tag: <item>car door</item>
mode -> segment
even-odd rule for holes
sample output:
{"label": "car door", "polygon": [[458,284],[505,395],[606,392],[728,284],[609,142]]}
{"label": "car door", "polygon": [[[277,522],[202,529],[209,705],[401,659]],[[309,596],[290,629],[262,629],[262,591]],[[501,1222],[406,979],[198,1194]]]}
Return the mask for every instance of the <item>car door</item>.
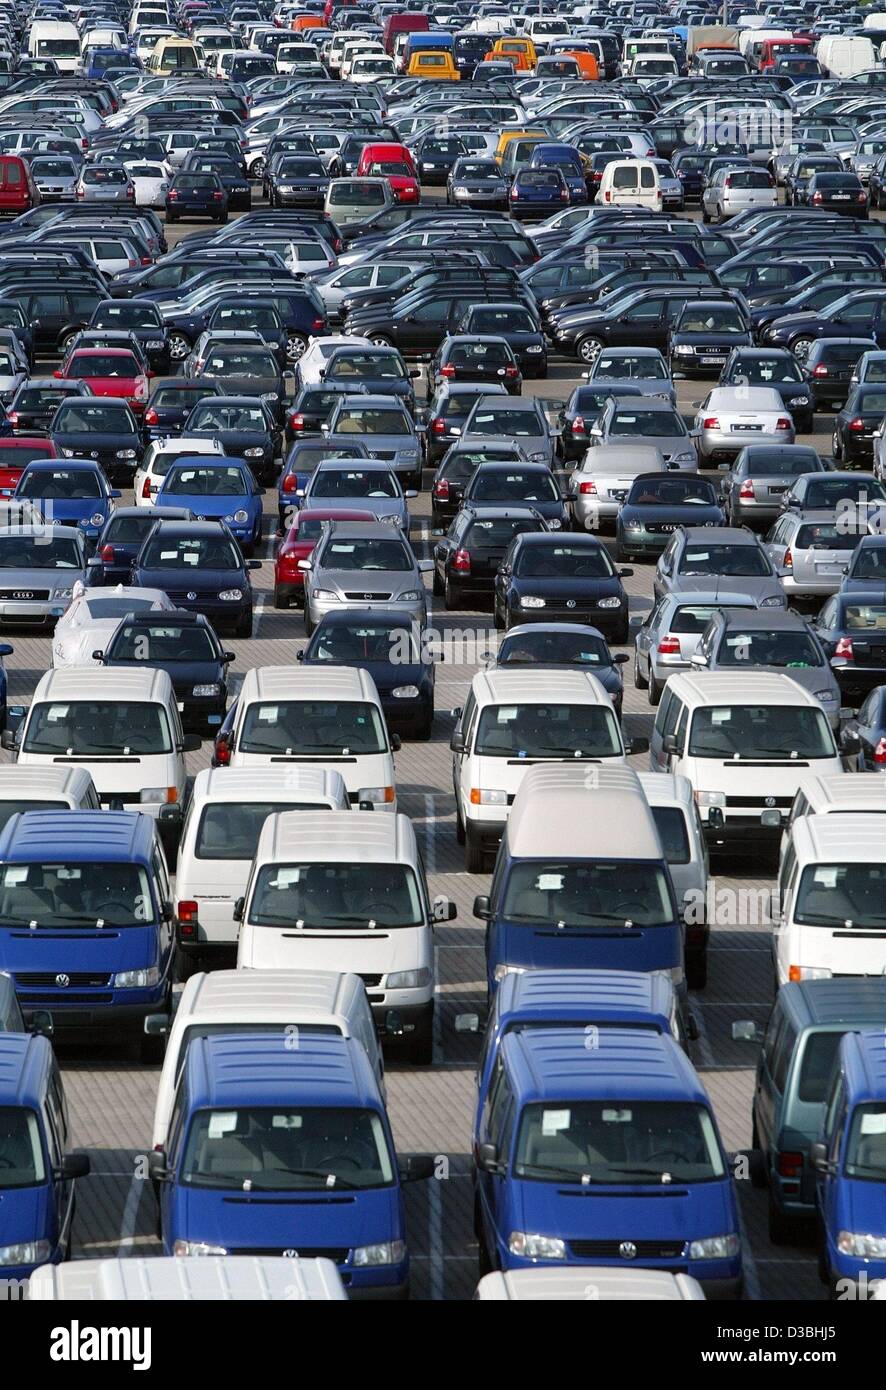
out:
{"label": "car door", "polygon": [[402,352],[414,355],[434,352],[442,339],[451,310],[452,299],[437,297],[427,301],[394,320],[395,342]]}
{"label": "car door", "polygon": [[[479,1142],[494,1144],[502,1161],[506,1161],[514,1124],[515,1100],[500,1055],[493,1066],[493,1073],[482,1114]],[[490,1173],[477,1170],[477,1187],[485,1235],[490,1251],[494,1250],[505,1212],[503,1199],[505,1181],[503,1173]]]}
{"label": "car door", "polygon": [[659,599],[669,592],[673,575],[680,543],[679,535],[675,535],[668,544],[658,560],[653,580],[654,598]]}
{"label": "car door", "polygon": [[651,609],[645,616],[636,634],[635,643],[635,663],[636,671],[648,680],[650,665],[650,650],[665,603],[663,598],[656,601]]}
{"label": "car door", "polygon": [[438,542],[434,548],[435,571],[440,585],[444,584],[446,579],[450,560],[458,548],[461,538],[464,534],[467,524],[466,517],[459,515],[453,521],[448,531]]}
{"label": "car door", "polygon": [[644,298],[629,309],[615,322],[607,326],[607,343],[618,346],[639,346],[654,347],[662,351],[666,348],[667,332],[665,321],[665,297],[650,296]]}

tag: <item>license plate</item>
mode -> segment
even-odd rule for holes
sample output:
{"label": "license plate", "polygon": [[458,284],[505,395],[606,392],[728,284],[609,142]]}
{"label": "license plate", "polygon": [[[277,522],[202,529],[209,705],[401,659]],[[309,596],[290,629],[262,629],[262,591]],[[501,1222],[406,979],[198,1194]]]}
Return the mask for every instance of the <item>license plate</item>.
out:
{"label": "license plate", "polygon": [[612,499],[620,501],[624,501],[627,494],[627,489],[614,490],[616,489],[610,489],[609,494]]}
{"label": "license plate", "polygon": [[702,365],[717,365],[725,359],[720,356],[711,355],[701,356],[700,361]]}
{"label": "license plate", "polygon": [[815,570],[817,574],[826,575],[841,575],[843,572],[843,566],[833,564],[819,563],[815,563]]}
{"label": "license plate", "polygon": [[179,712],[183,712],[184,710],[184,703],[182,702],[177,702],[177,708]]}
{"label": "license plate", "polygon": [[833,198],[834,201],[848,201],[850,196],[851,195],[845,194],[836,194]]}
{"label": "license plate", "polygon": [[731,428],[733,432],[759,431],[762,430],[762,425],[758,424],[733,424]]}
{"label": "license plate", "polygon": [[786,490],[786,486],[770,486],[769,491],[770,495],[775,496],[781,496]]}

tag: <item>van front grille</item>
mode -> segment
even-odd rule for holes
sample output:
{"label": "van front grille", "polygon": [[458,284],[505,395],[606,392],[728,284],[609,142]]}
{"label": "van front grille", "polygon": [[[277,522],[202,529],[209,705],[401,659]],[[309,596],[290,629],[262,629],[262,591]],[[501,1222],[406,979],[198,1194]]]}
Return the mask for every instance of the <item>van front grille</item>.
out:
{"label": "van front grille", "polygon": [[770,797],[759,793],[751,796],[733,795],[726,795],[725,801],[726,807],[748,807],[761,808],[765,806],[771,808],[789,809],[793,803],[793,796],[780,796]]}
{"label": "van front grille", "polygon": [[[68,983],[65,987],[106,989],[110,983],[110,975],[106,973],[82,972],[64,972]],[[14,975],[16,985],[27,989],[34,988],[61,988],[57,983],[59,972],[23,972]]]}
{"label": "van front grille", "polygon": [[382,978],[381,974],[361,974],[360,977],[366,988],[371,988],[380,986]]}
{"label": "van front grille", "polygon": [[333,1247],[329,1248],[296,1246],[288,1247],[248,1247],[231,1250],[232,1254],[244,1256],[265,1256],[280,1257],[290,1251],[294,1252],[300,1258],[324,1258],[332,1260],[335,1264],[342,1264],[346,1262],[350,1253],[347,1247]]}
{"label": "van front grille", "polygon": [[[626,1263],[644,1259],[676,1259],[683,1255],[685,1244],[681,1241],[631,1240],[626,1237],[625,1241],[606,1239],[581,1239],[569,1241],[570,1252],[577,1258],[596,1258],[621,1259]],[[631,1257],[630,1261],[625,1257],[620,1248],[622,1244],[631,1246],[635,1252]]]}
{"label": "van front grille", "polygon": [[112,993],[95,992],[87,994],[73,992],[67,989],[56,989],[49,993],[39,993],[22,991],[19,996],[21,1004],[27,1007],[41,1004],[64,1005],[91,1005],[110,1004],[113,999]]}

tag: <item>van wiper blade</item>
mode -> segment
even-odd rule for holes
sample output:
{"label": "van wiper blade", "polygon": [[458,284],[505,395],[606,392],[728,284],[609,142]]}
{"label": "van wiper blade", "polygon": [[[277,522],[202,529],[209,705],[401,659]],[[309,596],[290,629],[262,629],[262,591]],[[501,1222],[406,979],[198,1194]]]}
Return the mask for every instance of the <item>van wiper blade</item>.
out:
{"label": "van wiper blade", "polygon": [[518,1176],[531,1172],[554,1178],[558,1180],[576,1183],[602,1181],[592,1178],[589,1174],[545,1164],[522,1163]]}
{"label": "van wiper blade", "polygon": [[[357,1189],[358,1185],[331,1172],[313,1168],[274,1168],[273,1174],[282,1173],[291,1176],[313,1178],[319,1181],[330,1190],[339,1189],[353,1190]],[[273,1175],[268,1173],[269,1181],[267,1185],[261,1181],[262,1174],[250,1179],[253,1187],[263,1190],[275,1190],[276,1185],[273,1181]]]}

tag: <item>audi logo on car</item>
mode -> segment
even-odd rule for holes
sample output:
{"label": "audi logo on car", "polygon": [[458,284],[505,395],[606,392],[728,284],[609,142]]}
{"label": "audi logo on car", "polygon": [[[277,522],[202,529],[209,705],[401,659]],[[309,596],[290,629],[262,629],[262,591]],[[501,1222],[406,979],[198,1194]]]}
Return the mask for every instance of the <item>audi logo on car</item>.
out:
{"label": "audi logo on car", "polygon": [[13,591],[12,598],[18,600],[31,600],[34,596],[33,591]]}
{"label": "audi logo on car", "polygon": [[70,983],[70,976],[64,973],[60,973],[55,976],[55,984],[60,988],[67,988]]}

